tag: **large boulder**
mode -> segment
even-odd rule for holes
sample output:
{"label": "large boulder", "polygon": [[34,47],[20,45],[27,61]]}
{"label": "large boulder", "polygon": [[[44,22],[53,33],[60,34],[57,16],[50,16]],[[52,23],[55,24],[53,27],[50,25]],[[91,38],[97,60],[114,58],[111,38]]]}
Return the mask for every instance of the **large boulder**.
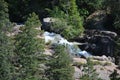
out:
{"label": "large boulder", "polygon": [[107,15],[106,11],[102,10],[98,10],[100,11],[95,11],[94,13],[87,17],[87,18],[85,22],[85,27],[88,29],[97,29],[101,30],[105,29],[105,28],[107,21]]}
{"label": "large boulder", "polygon": [[100,55],[113,56],[115,43],[115,39],[117,35],[115,32],[107,31],[93,30],[86,30],[84,34],[84,36],[74,39],[79,42],[83,42],[85,44],[78,46],[83,50],[85,50],[93,54],[94,55]]}
{"label": "large boulder", "polygon": [[47,18],[43,18],[42,26],[42,30],[43,29],[46,31],[58,33],[60,33],[65,29],[69,26],[68,25],[66,21],[64,20],[66,19],[54,18],[49,17]]}
{"label": "large boulder", "polygon": [[49,17],[45,18],[43,18],[42,27],[40,27],[46,31],[50,31],[51,27],[51,23],[55,21],[51,18]]}

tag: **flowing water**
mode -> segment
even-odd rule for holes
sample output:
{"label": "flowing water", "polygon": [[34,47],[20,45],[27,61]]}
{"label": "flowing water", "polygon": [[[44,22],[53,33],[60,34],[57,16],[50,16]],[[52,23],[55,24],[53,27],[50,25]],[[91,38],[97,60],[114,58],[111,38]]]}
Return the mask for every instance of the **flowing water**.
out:
{"label": "flowing water", "polygon": [[70,54],[78,56],[82,56],[86,58],[93,56],[88,52],[86,51],[82,51],[78,46],[78,45],[73,42],[70,42],[68,41],[59,34],[47,32],[43,32],[45,33],[43,35],[45,39],[45,43],[49,43],[50,42],[52,44],[62,45],[66,46]]}

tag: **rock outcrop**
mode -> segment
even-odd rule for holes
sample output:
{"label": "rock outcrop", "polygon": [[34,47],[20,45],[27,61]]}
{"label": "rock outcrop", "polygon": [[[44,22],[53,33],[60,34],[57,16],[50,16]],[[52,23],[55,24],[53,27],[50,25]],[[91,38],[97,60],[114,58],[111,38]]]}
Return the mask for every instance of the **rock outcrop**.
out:
{"label": "rock outcrop", "polygon": [[[98,77],[104,80],[110,80],[110,76],[109,78],[110,74],[112,74],[114,71],[115,69],[120,76],[120,70],[116,68],[119,67],[113,63],[109,58],[110,57],[102,56],[94,56],[91,58],[90,59],[93,63],[93,67],[96,71],[96,72],[98,75]],[[83,72],[84,66],[83,65],[87,63],[87,60],[83,58],[73,58],[74,66],[75,71],[74,76],[75,80],[79,80],[80,77],[84,75],[84,70]]]}
{"label": "rock outcrop", "polygon": [[114,32],[108,31],[92,30],[86,30],[84,34],[84,36],[74,39],[74,40],[79,42],[83,42],[85,44],[78,46],[83,50],[85,50],[93,54],[94,55],[100,55],[113,56],[115,43],[115,39],[117,36],[118,35]]}
{"label": "rock outcrop", "polygon": [[49,18],[44,18],[42,24],[41,28],[46,31],[51,31],[51,23],[55,21],[53,19],[48,17]]}
{"label": "rock outcrop", "polygon": [[85,25],[87,29],[95,29],[104,30],[107,22],[107,15],[106,11],[100,10],[99,11],[95,11],[94,13],[89,16],[88,17],[85,22]]}

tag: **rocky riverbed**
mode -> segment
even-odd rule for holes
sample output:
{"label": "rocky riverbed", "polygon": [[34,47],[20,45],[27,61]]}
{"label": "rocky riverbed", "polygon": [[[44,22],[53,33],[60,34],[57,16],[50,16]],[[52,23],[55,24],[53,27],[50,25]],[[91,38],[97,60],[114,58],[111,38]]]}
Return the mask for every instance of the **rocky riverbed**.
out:
{"label": "rocky riverbed", "polygon": [[[94,56],[95,55],[89,56],[92,62],[93,60],[94,65],[94,69],[96,69],[96,72],[100,75],[98,76],[104,80],[110,80],[109,75],[110,77],[110,74],[114,72],[115,69],[120,76],[120,69],[118,69],[118,66],[114,63],[115,61],[113,57],[110,57],[110,56],[112,53],[113,52],[108,50],[110,49],[111,50],[115,50],[113,49],[114,45],[114,38],[117,36],[116,33],[107,31],[98,31],[92,30],[94,31],[89,31],[85,32],[85,36],[77,38],[78,39],[73,39],[76,41],[84,43],[87,43],[87,45],[88,46],[86,46],[81,48],[85,50],[86,47],[91,48],[91,52],[92,51],[96,50],[98,54],[99,53],[100,53],[99,57],[98,55]],[[39,38],[41,38],[45,39],[46,44],[45,52],[43,54],[50,56],[52,56],[53,53],[54,55],[54,51],[51,47],[51,45],[49,45],[49,40],[51,40],[50,43],[55,43],[55,42],[59,44],[65,45],[70,44],[80,45],[82,45],[77,43],[73,42],[68,42],[66,39],[62,38],[63,37],[57,34],[53,33],[50,36],[58,35],[56,36],[58,37],[54,37],[54,40],[51,38],[50,37],[46,39],[45,38],[45,34],[36,36]],[[75,71],[74,76],[75,80],[79,80],[79,77],[83,75],[84,71],[83,73],[83,67],[84,69],[83,65],[86,64],[87,64],[87,59],[88,57],[81,58],[83,57],[80,55],[72,55],[72,57],[71,57],[73,62],[72,64],[74,68]],[[10,35],[17,35],[20,31],[19,29],[21,25],[18,25],[13,28],[13,33],[8,34]],[[106,50],[106,54],[99,52],[98,52],[99,50],[98,49],[102,50],[100,48],[101,46],[101,48]],[[72,52],[78,51],[79,52],[79,51],[83,52],[82,51],[81,49],[80,51],[78,47],[74,49],[76,50]],[[88,45],[90,44],[91,44],[89,47]],[[105,51],[103,50],[101,51],[103,52]],[[86,45],[86,44],[81,44],[84,45]],[[75,52],[78,54],[79,54],[79,53]],[[107,56],[105,55],[108,54]],[[70,49],[72,49],[71,47]],[[87,55],[87,52],[86,53]]]}

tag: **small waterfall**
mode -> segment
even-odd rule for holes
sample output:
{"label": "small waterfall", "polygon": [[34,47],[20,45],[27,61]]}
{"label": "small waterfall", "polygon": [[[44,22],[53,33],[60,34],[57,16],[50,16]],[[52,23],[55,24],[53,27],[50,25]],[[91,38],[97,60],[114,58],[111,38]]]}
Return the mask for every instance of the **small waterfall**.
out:
{"label": "small waterfall", "polygon": [[83,51],[77,46],[79,45],[74,44],[76,43],[70,42],[65,39],[60,35],[55,33],[44,32],[43,37],[44,35],[45,41],[45,43],[47,43],[51,42],[51,44],[56,44],[63,45],[67,47],[70,54],[77,55],[78,56],[82,56],[86,58],[93,56],[88,52],[87,51]]}

